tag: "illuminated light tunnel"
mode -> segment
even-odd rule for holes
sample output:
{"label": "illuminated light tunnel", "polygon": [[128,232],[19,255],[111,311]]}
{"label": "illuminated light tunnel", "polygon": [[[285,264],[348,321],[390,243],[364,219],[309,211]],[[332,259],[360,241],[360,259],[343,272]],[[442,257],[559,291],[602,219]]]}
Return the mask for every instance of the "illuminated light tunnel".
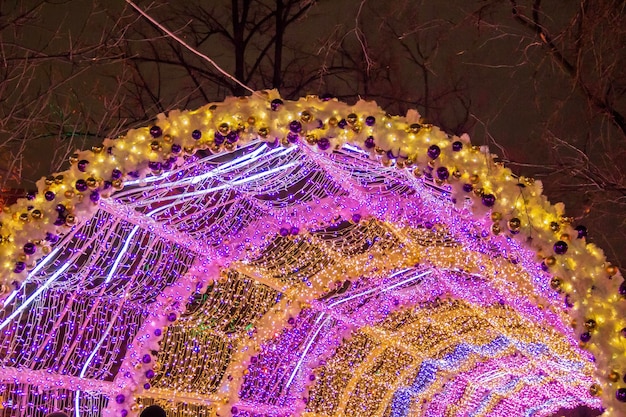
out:
{"label": "illuminated light tunnel", "polygon": [[3,416],[41,416],[59,409],[75,417],[136,416],[148,405],[159,404],[172,416],[311,416],[548,416],[562,408],[587,406],[617,417],[626,411],[626,313],[622,275],[565,215],[562,204],[551,205],[543,195],[540,181],[514,175],[483,147],[472,146],[467,136],[449,136],[410,110],[405,117],[391,116],[371,102],[351,104],[311,96],[295,101],[282,100],[274,90],[206,105],[196,111],[173,111],[145,127],[72,156],[70,170],[40,180],[37,195],[19,201],[0,214],[0,277],[3,309],[0,315],[0,378]]}

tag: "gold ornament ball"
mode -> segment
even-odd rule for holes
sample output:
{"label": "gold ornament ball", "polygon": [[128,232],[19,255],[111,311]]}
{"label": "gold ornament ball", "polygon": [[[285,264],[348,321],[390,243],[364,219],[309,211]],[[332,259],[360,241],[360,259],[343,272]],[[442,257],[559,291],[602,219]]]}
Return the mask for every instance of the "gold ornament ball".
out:
{"label": "gold ornament ball", "polygon": [[67,217],[66,215],[65,223],[67,226],[71,226],[76,224],[76,217],[73,215],[68,215]]}
{"label": "gold ornament ball", "polygon": [[452,174],[452,176],[453,178],[458,180],[459,179],[460,179],[462,175],[460,171],[458,170],[454,170]]}
{"label": "gold ornament ball", "polygon": [[79,161],[79,157],[78,154],[74,153],[69,157],[69,161],[71,164],[75,164]]}
{"label": "gold ornament ball", "polygon": [[312,120],[312,116],[310,112],[306,111],[303,111],[300,116],[301,121],[305,123],[307,123],[311,121]]}
{"label": "gold ornament ball", "polygon": [[520,230],[519,229],[521,228],[521,220],[518,218],[511,218],[508,222],[508,226],[510,230],[515,232]]}
{"label": "gold ornament ball", "polygon": [[151,149],[154,151],[158,151],[162,149],[160,143],[157,141],[152,141],[150,145]]}
{"label": "gold ornament ball", "polygon": [[330,117],[328,121],[328,124],[333,127],[336,127],[338,125],[338,121],[336,117]]}
{"label": "gold ornament ball", "polygon": [[479,188],[475,188],[474,191],[473,191],[476,196],[481,197],[484,195],[484,189],[480,187]]}
{"label": "gold ornament ball", "polygon": [[48,176],[47,178],[46,176],[45,183],[47,185],[52,185],[54,182],[55,178],[52,176]]}
{"label": "gold ornament ball", "polygon": [[589,393],[593,396],[599,396],[602,394],[602,390],[600,386],[596,384],[592,384],[590,388],[589,389]]}
{"label": "gold ornament ball", "polygon": [[29,221],[29,217],[28,213],[22,213],[19,215],[19,219],[24,222],[25,222]]}
{"label": "gold ornament ball", "polygon": [[356,114],[355,113],[351,113],[346,117],[346,121],[351,125],[355,124],[357,122],[358,118]]}
{"label": "gold ornament ball", "polygon": [[609,373],[608,378],[611,382],[616,382],[620,379],[620,375],[618,371],[613,370]]}
{"label": "gold ornament ball", "polygon": [[92,177],[90,177],[86,179],[86,183],[89,188],[93,190],[93,189],[97,188],[98,184],[98,183],[96,179]]}
{"label": "gold ornament ball", "polygon": [[54,179],[55,184],[59,185],[63,183],[64,177],[63,175],[57,175]]}
{"label": "gold ornament ball", "polygon": [[163,141],[166,143],[171,143],[172,141],[173,140],[171,135],[164,135],[163,137]]}
{"label": "gold ornament ball", "polygon": [[118,191],[123,189],[123,184],[122,180],[118,179],[119,180],[113,180],[112,182],[112,186],[115,190],[119,190]]}
{"label": "gold ornament ball", "polygon": [[550,225],[550,229],[554,232],[556,232],[560,230],[560,226],[559,223],[555,222],[551,222]]}
{"label": "gold ornament ball", "polygon": [[102,145],[94,145],[96,146],[92,146],[91,151],[92,149],[92,152],[97,154],[102,152],[104,148]]}
{"label": "gold ornament ball", "polygon": [[499,224],[495,223],[494,223],[491,228],[491,230],[494,235],[498,235],[501,231]]}
{"label": "gold ornament ball", "polygon": [[312,134],[308,134],[307,136],[306,134],[306,142],[310,145],[315,145],[318,141],[318,140],[316,136]]}
{"label": "gold ornament ball", "polygon": [[469,180],[471,184],[476,184],[478,183],[480,179],[478,175],[476,174],[474,174],[470,176]]}
{"label": "gold ornament ball", "polygon": [[551,288],[555,290],[559,290],[562,284],[562,280],[561,279],[557,277],[553,277],[550,282],[550,284]]}
{"label": "gold ornament ball", "polygon": [[590,331],[595,330],[597,326],[597,324],[595,320],[591,319],[587,319],[584,324],[586,329]]}
{"label": "gold ornament ball", "polygon": [[256,120],[254,116],[249,116],[251,117],[248,117],[247,121],[248,125],[254,125],[256,122]]}
{"label": "gold ornament ball", "polygon": [[42,210],[36,209],[32,211],[31,214],[32,217],[37,220],[41,219],[43,216]]}
{"label": "gold ornament ball", "polygon": [[490,217],[493,222],[497,222],[501,220],[502,218],[502,214],[494,211],[494,212],[491,213]]}
{"label": "gold ornament ball", "polygon": [[262,138],[267,138],[269,135],[269,129],[266,127],[261,127],[258,131],[258,135]]}
{"label": "gold ornament ball", "polygon": [[64,192],[64,196],[69,199],[73,198],[75,195],[74,191],[72,190],[68,190]]}
{"label": "gold ornament ball", "polygon": [[229,142],[225,142],[223,146],[228,151],[232,151],[236,148],[236,144],[234,143]]}
{"label": "gold ornament ball", "polygon": [[570,235],[566,233],[564,233],[560,235],[560,240],[567,242],[570,241]]}
{"label": "gold ornament ball", "polygon": [[223,135],[227,135],[230,131],[230,128],[228,124],[227,123],[223,123],[219,125],[218,129],[219,133]]}
{"label": "gold ornament ball", "polygon": [[616,266],[612,265],[608,265],[606,268],[606,271],[609,276],[612,276],[617,274],[618,273],[618,269]]}
{"label": "gold ornament ball", "polygon": [[418,133],[421,127],[421,125],[419,124],[412,124],[409,126],[409,130],[410,132],[415,134]]}
{"label": "gold ornament ball", "polygon": [[550,256],[546,258],[545,257],[544,261],[547,266],[554,266],[556,263],[556,259],[554,256]]}
{"label": "gold ornament ball", "polygon": [[413,171],[413,175],[418,178],[420,178],[422,176],[422,172],[417,166]]}

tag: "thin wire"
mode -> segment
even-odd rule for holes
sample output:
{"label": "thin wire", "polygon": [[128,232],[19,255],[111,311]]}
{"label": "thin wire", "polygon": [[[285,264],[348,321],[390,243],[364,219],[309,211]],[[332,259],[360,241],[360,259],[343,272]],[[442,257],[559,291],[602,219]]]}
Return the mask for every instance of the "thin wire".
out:
{"label": "thin wire", "polygon": [[260,94],[249,87],[224,70],[214,61],[209,57],[196,50],[165,27],[145,12],[130,0],[124,0],[139,13],[166,34],[195,54],[208,62],[212,65],[222,74],[250,92],[254,95],[258,95]]}

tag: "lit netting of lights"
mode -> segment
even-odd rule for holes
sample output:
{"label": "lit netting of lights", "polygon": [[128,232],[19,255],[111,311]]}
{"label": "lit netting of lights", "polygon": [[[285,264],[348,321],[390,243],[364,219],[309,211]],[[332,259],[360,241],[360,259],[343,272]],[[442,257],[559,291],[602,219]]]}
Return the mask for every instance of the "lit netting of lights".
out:
{"label": "lit netting of lights", "polygon": [[586,241],[586,228],[572,225],[561,204],[551,205],[541,193],[541,182],[515,176],[484,148],[472,146],[467,136],[450,136],[423,121],[415,110],[403,117],[388,115],[374,103],[361,101],[353,105],[312,95],[291,103],[272,90],[208,105],[194,111],[173,111],[145,127],[71,156],[71,169],[40,180],[37,192],[0,213],[0,389],[1,416],[41,416],[60,409],[74,416],[136,416],[146,405],[159,404],[172,416],[448,416],[545,416],[561,408],[585,405],[618,417],[626,412],[626,329],[625,286],[619,270],[607,262],[601,250]]}

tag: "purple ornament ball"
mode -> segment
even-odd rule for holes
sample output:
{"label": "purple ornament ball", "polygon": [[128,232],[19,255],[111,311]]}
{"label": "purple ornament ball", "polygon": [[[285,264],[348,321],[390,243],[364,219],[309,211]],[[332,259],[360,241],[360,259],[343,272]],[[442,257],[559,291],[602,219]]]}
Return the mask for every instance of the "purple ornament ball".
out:
{"label": "purple ornament ball", "polygon": [[196,130],[193,131],[191,135],[194,140],[198,140],[202,137],[202,133],[201,131],[196,129]]}
{"label": "purple ornament ball", "polygon": [[553,249],[556,254],[561,255],[565,254],[567,251],[568,250],[568,246],[566,242],[562,241],[558,241],[553,245]]}
{"label": "purple ornament ball", "polygon": [[123,404],[124,403],[126,399],[125,395],[121,394],[118,394],[115,398],[116,403],[121,404]]}
{"label": "purple ornament ball", "polygon": [[365,124],[368,126],[373,126],[375,124],[376,120],[374,116],[367,116],[365,120]]}
{"label": "purple ornament ball", "polygon": [[155,125],[150,128],[150,134],[153,138],[157,138],[161,136],[162,134],[162,129],[158,126]]}
{"label": "purple ornament ball", "polygon": [[271,101],[271,110],[275,111],[278,110],[279,107],[284,104],[282,100],[280,99],[275,99]]}
{"label": "purple ornament ball", "polygon": [[23,248],[24,253],[28,255],[33,255],[36,251],[36,246],[34,243],[30,242],[29,242],[25,244]]}
{"label": "purple ornament ball", "polygon": [[436,145],[431,145],[428,149],[427,153],[428,155],[431,159],[435,159],[439,156],[441,152],[440,148]]}
{"label": "purple ornament ball", "polygon": [[619,388],[616,392],[616,399],[621,402],[626,402],[626,388]]}
{"label": "purple ornament ball", "polygon": [[449,172],[447,168],[445,167],[439,167],[437,170],[437,177],[441,180],[443,181],[448,179],[449,177]]}
{"label": "purple ornament ball", "polygon": [[318,145],[319,149],[324,151],[329,149],[331,145],[330,141],[328,138],[324,137],[317,142],[317,147]]}
{"label": "purple ornament ball", "polygon": [[496,199],[496,197],[492,194],[484,194],[482,198],[482,202],[486,207],[490,207],[494,206]]}
{"label": "purple ornament ball", "polygon": [[142,358],[142,362],[146,364],[151,362],[152,358],[151,357],[149,354],[144,354]]}
{"label": "purple ornament ball", "polygon": [[580,239],[587,237],[587,229],[586,227],[582,225],[578,225],[575,229],[577,232],[577,238]]}
{"label": "purple ornament ball", "polygon": [[374,137],[372,136],[368,136],[365,141],[364,144],[366,148],[370,149],[375,147]]}

